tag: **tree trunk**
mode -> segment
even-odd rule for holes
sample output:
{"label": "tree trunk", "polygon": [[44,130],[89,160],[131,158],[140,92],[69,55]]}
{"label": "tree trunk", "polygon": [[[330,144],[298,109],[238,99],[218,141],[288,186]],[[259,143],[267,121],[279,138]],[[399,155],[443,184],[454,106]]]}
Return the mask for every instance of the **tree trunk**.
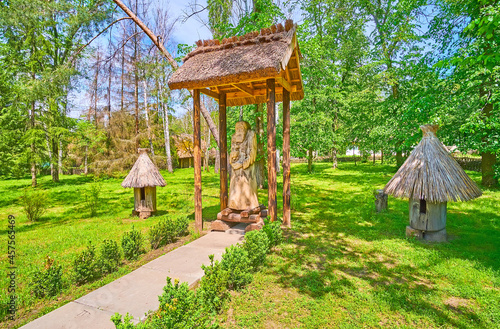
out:
{"label": "tree trunk", "polygon": [[255,128],[257,136],[257,155],[258,161],[256,161],[256,176],[257,184],[258,188],[262,189],[264,187],[265,179],[266,165],[265,167],[266,161],[264,145],[263,140],[264,142],[263,117],[263,104],[256,104],[255,109]]}
{"label": "tree trunk", "polygon": [[377,151],[373,150],[373,165],[375,165],[376,159],[376,152]]}
{"label": "tree trunk", "polygon": [[396,153],[396,161],[397,167],[401,167],[403,163],[403,154],[401,150],[398,150]]}
{"label": "tree trunk", "polygon": [[217,148],[216,153],[216,155],[214,167],[214,173],[218,174],[220,170],[220,152]]}
{"label": "tree trunk", "polygon": [[311,173],[312,173],[313,154],[313,152],[312,148],[309,148],[308,153],[308,172]]}
{"label": "tree trunk", "polygon": [[146,80],[143,81],[144,89],[144,105],[145,109],[146,121],[148,133],[148,137],[150,149],[153,156],[155,155],[152,140],[152,134],[151,129],[150,116],[147,99],[147,85]]}
{"label": "tree trunk", "polygon": [[[496,163],[496,154],[491,152],[482,152],[481,155],[482,159],[481,163],[482,181],[482,185],[488,187],[495,187],[499,184],[495,176],[495,172],[494,167]],[[484,106],[483,110],[486,120],[492,116],[493,104],[488,99],[488,103]],[[489,144],[487,137],[483,137],[483,144]],[[486,95],[486,91],[483,89],[480,90],[482,97]]]}
{"label": "tree trunk", "polygon": [[54,177],[54,167],[53,158],[52,149],[49,136],[47,130],[46,126],[44,124],[45,131],[45,135],[47,150],[49,158],[50,168],[50,173],[51,177]]}
{"label": "tree trunk", "polygon": [[332,149],[332,160],[333,164],[332,167],[333,169],[337,169],[338,167],[337,150],[335,146]]}
{"label": "tree trunk", "polygon": [[[167,107],[166,107],[164,102],[162,100],[161,105],[163,110],[164,120],[163,129],[164,127],[164,137],[165,149],[167,160],[167,169],[171,174],[173,171],[172,160],[170,146],[169,125],[169,121]],[[160,84],[160,94],[163,95],[162,92],[162,88]]]}
{"label": "tree trunk", "polygon": [[[54,168],[52,174],[52,180],[55,182],[59,182],[59,170],[58,161],[55,161],[54,159]],[[54,156],[59,153],[58,148],[58,143],[53,138],[52,141],[52,146],[53,152],[52,152]]]}
{"label": "tree trunk", "polygon": [[84,162],[84,174],[87,175],[88,173],[88,145],[89,144],[85,145],[85,149]]}
{"label": "tree trunk", "polygon": [[[30,146],[31,150],[30,159],[31,157],[31,171],[32,183],[32,187],[36,187],[37,185],[36,169],[35,152],[36,151],[34,142],[32,142]],[[35,102],[33,101],[31,105],[30,120],[31,129],[34,129],[35,125]]]}
{"label": "tree trunk", "polygon": [[381,164],[383,164],[384,158],[384,151],[385,150],[381,149]]}
{"label": "tree trunk", "polygon": [[62,161],[63,155],[63,145],[61,140],[59,140],[58,160],[58,173],[60,177],[63,173]]}
{"label": "tree trunk", "polygon": [[206,172],[209,172],[209,164],[210,138],[210,131],[207,127],[206,136],[206,146],[204,162],[204,168]]}

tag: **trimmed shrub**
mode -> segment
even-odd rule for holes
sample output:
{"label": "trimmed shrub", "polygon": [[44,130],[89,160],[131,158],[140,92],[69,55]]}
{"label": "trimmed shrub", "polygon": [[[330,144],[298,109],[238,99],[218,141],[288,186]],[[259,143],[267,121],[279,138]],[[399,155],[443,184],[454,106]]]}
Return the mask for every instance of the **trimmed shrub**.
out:
{"label": "trimmed shrub", "polygon": [[46,263],[44,269],[37,271],[33,274],[32,281],[32,291],[36,298],[50,297],[58,295],[61,291],[63,286],[62,275],[62,266],[55,263],[54,260],[47,256]]}
{"label": "trimmed shrub", "polygon": [[174,242],[176,237],[187,234],[188,220],[186,217],[180,217],[176,219],[167,217],[160,219],[160,221],[150,229],[149,234],[149,238],[151,249],[157,249],[161,247],[170,243]]}
{"label": "trimmed shrub", "polygon": [[92,281],[100,277],[101,274],[97,265],[97,261],[95,253],[95,247],[90,243],[89,243],[86,250],[77,255],[73,262],[73,268],[74,272],[75,280],[77,284],[81,284]]}
{"label": "trimmed shrub", "polygon": [[243,248],[247,251],[250,263],[254,271],[258,270],[258,269],[264,262],[267,254],[269,250],[269,241],[266,233],[260,230],[255,230],[249,232],[245,234],[245,240],[243,244]]}
{"label": "trimmed shrub", "polygon": [[97,213],[100,203],[100,197],[101,185],[95,181],[91,183],[87,190],[85,194],[85,203],[86,207],[90,214],[90,217],[93,217],[97,215]]}
{"label": "trimmed shrub", "polygon": [[223,269],[219,261],[214,261],[214,255],[210,255],[210,266],[201,265],[204,272],[204,276],[201,280],[200,285],[197,291],[197,295],[206,311],[213,313],[219,313],[222,309],[229,295],[227,288],[229,273]]}
{"label": "trimmed shrub", "polygon": [[116,241],[104,239],[99,249],[99,255],[97,259],[97,267],[101,274],[106,274],[111,273],[117,270],[119,265],[121,261],[121,253],[118,245]]}
{"label": "trimmed shrub", "polygon": [[141,254],[145,252],[143,245],[144,238],[141,232],[136,230],[132,226],[132,230],[125,232],[122,237],[121,244],[123,251],[125,259],[130,260],[134,260],[138,258]]}
{"label": "trimmed shrub", "polygon": [[167,284],[163,289],[163,294],[159,297],[160,305],[158,311],[151,315],[145,322],[134,325],[131,322],[132,318],[128,313],[125,317],[123,322],[121,315],[117,313],[111,318],[117,329],[130,329],[134,328],[139,329],[188,328],[215,328],[218,326],[214,322],[213,316],[200,305],[199,300],[196,296],[194,291],[189,289],[187,283],[179,284],[177,279],[173,284],[171,278],[167,277]]}
{"label": "trimmed shrub", "polygon": [[46,211],[48,207],[48,198],[43,190],[33,190],[29,191],[29,189],[24,189],[24,193],[21,199],[22,206],[25,213],[29,221],[34,222],[41,218],[41,217]]}
{"label": "trimmed shrub", "polygon": [[252,268],[248,254],[248,252],[239,245],[231,246],[225,249],[225,253],[222,255],[221,266],[224,271],[228,272],[228,276],[227,285],[228,289],[238,290],[242,288],[248,284],[252,282]]}
{"label": "trimmed shrub", "polygon": [[265,224],[262,229],[266,234],[268,238],[269,242],[269,248],[271,248],[280,244],[284,241],[283,235],[283,231],[281,227],[281,223],[282,222],[278,221],[271,222],[267,220],[265,220]]}

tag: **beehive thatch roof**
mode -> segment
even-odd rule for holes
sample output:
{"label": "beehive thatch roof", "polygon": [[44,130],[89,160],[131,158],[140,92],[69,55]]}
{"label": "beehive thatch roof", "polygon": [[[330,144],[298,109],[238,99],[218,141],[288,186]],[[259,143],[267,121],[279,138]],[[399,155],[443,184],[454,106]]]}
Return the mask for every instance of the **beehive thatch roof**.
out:
{"label": "beehive thatch roof", "polygon": [[391,180],[387,184],[384,189],[384,192],[400,198],[417,199],[422,199],[432,203],[455,201],[467,201],[479,197],[482,193],[478,186],[474,183],[455,160],[449,154],[445,147],[436,136],[438,125],[424,125],[419,127],[423,130],[423,138]]}
{"label": "beehive thatch roof", "polygon": [[198,89],[202,92],[217,99],[220,92],[226,93],[228,106],[262,103],[266,103],[266,87],[264,82],[268,79],[275,78],[277,82],[276,101],[282,101],[282,88],[290,89],[290,100],[301,100],[304,96],[299,61],[300,53],[296,37],[296,27],[290,19],[283,25],[279,24],[238,37],[232,37],[221,40],[206,40],[197,42],[198,47],[191,52],[183,59],[184,63],[172,76],[168,82],[170,89]]}
{"label": "beehive thatch roof", "polygon": [[140,148],[139,151],[140,155],[127,176],[121,185],[125,188],[133,187],[134,188],[138,188],[160,186],[164,186],[167,184],[157,168],[151,160],[147,154],[148,149]]}

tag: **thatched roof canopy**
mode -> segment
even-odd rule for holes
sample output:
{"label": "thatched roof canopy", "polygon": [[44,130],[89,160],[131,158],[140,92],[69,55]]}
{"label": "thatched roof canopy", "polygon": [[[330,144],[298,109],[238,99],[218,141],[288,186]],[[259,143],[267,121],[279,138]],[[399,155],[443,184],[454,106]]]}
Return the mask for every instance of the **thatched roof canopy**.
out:
{"label": "thatched roof canopy", "polygon": [[482,193],[478,186],[475,184],[448,152],[445,147],[436,136],[438,125],[424,125],[420,127],[423,132],[423,137],[421,141],[412,152],[406,161],[384,188],[384,192],[400,198],[421,199],[434,203],[453,201],[467,201],[479,197]]}
{"label": "thatched roof canopy", "polygon": [[127,188],[129,187],[138,188],[160,186],[164,186],[167,184],[157,168],[151,160],[147,154],[148,149],[142,148],[138,150],[140,154],[134,165],[125,179],[122,183],[122,187]]}
{"label": "thatched roof canopy", "polygon": [[303,98],[304,94],[299,62],[300,52],[296,36],[296,27],[290,19],[284,25],[279,24],[239,37],[233,37],[222,40],[212,40],[198,41],[196,49],[191,52],[183,59],[184,63],[172,76],[168,82],[170,89],[197,89],[217,100],[220,92],[226,93],[228,106],[262,103],[266,103],[266,80],[272,78],[276,79],[276,101],[282,101],[283,88],[289,90],[291,100],[299,100]]}

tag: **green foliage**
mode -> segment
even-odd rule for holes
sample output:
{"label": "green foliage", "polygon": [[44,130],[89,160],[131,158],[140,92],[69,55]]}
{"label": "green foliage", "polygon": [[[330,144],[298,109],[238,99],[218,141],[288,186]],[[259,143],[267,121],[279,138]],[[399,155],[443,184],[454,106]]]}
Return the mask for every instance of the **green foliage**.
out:
{"label": "green foliage", "polygon": [[246,233],[244,242],[243,247],[247,252],[250,260],[250,264],[255,272],[264,262],[267,254],[269,250],[269,240],[266,233],[260,230],[255,230]]}
{"label": "green foliage", "polygon": [[210,255],[210,265],[206,266],[202,264],[202,268],[204,271],[204,276],[201,280],[199,288],[197,290],[197,296],[200,300],[206,311],[213,313],[219,313],[223,308],[227,300],[229,293],[227,289],[229,277],[229,273],[225,270],[220,261],[214,261],[214,255]]}
{"label": "green foliage", "polygon": [[220,265],[224,271],[228,272],[227,288],[231,290],[238,290],[244,287],[252,281],[252,267],[250,263],[250,259],[248,253],[240,244],[226,248],[221,260]]}
{"label": "green foliage", "polygon": [[21,198],[21,202],[25,213],[29,221],[35,222],[40,219],[42,215],[46,212],[49,205],[48,202],[49,200],[45,191],[41,190],[25,189],[22,197]]}
{"label": "green foliage", "polygon": [[46,263],[44,269],[38,270],[33,274],[31,284],[33,293],[37,298],[50,297],[58,295],[61,291],[63,286],[62,273],[62,266],[54,262],[54,260],[47,256]]}
{"label": "green foliage", "polygon": [[265,224],[262,229],[266,234],[268,238],[269,244],[269,248],[271,248],[280,244],[283,242],[283,231],[281,227],[281,221],[279,220],[272,222],[267,221],[269,220],[265,220]]}
{"label": "green foliage", "polygon": [[138,258],[141,254],[145,252],[143,247],[144,237],[140,231],[136,230],[132,226],[132,230],[125,232],[122,237],[121,244],[123,251],[125,259],[130,260],[134,260]]}
{"label": "green foliage", "polygon": [[73,261],[73,268],[75,281],[77,284],[81,284],[93,281],[101,276],[101,273],[99,268],[95,251],[95,247],[90,243],[89,243],[86,250],[84,250],[77,255]]}
{"label": "green foliage", "polygon": [[100,198],[101,184],[100,184],[96,181],[90,185],[85,194],[85,203],[86,207],[90,214],[90,217],[93,217],[97,215],[97,212],[100,205]]}
{"label": "green foliage", "polygon": [[117,270],[119,265],[121,261],[121,252],[118,245],[116,241],[112,240],[105,239],[102,243],[99,248],[99,254],[96,263],[97,268],[101,274],[106,274],[111,273]]}
{"label": "green foliage", "polygon": [[157,249],[167,244],[174,242],[176,237],[183,235],[187,233],[188,221],[187,217],[179,217],[175,219],[174,218],[165,216],[160,220],[158,224],[154,225],[149,232],[149,238],[150,244],[152,249]]}

